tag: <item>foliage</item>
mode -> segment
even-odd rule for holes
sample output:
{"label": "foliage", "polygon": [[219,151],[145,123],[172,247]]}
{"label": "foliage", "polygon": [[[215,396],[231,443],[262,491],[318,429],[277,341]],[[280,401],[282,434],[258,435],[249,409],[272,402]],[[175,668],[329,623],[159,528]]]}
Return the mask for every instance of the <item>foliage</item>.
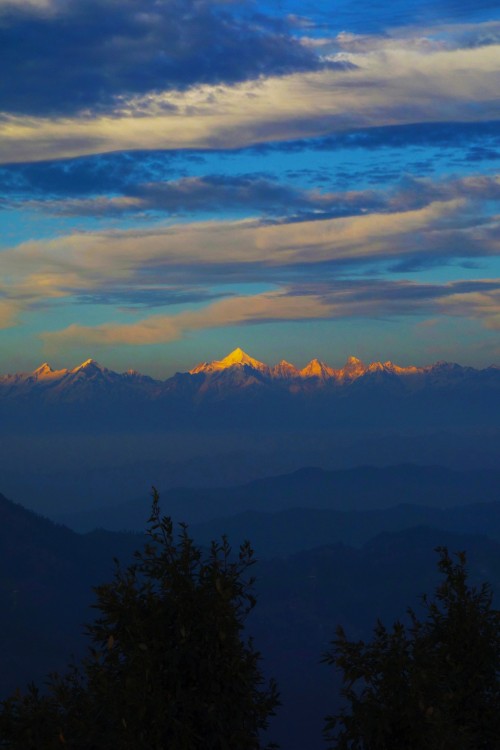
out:
{"label": "foliage", "polygon": [[80,668],[73,667],[65,676],[52,675],[43,694],[32,684],[26,695],[16,694],[4,702],[0,718],[0,745],[11,750],[41,750],[64,747],[70,750],[195,750],[256,750],[261,746],[259,735],[278,704],[277,691],[273,680],[266,684],[259,667],[260,657],[251,640],[241,640],[245,618],[255,604],[252,588],[254,580],[245,576],[255,560],[249,542],[242,545],[235,559],[226,538],[212,544],[208,554],[195,545],[183,523],[176,542],[171,518],[160,516],[158,496],[155,490],[148,531],[149,540],[132,565],[123,570],[117,562],[113,581],[95,588],[100,616],[88,628],[91,646]]}
{"label": "foliage", "polygon": [[487,583],[478,588],[469,586],[465,553],[458,553],[454,562],[446,548],[437,548],[440,555],[438,566],[445,578],[436,590],[434,601],[423,597],[426,618],[420,621],[413,610],[409,609],[410,623],[407,628],[398,620],[390,630],[377,621],[372,642],[349,641],[341,627],[323,661],[338,666],[343,672],[343,695],[348,705],[338,714],[326,718],[325,735],[330,747],[340,750],[493,750],[499,747],[500,727],[500,612],[492,607],[492,591]]}

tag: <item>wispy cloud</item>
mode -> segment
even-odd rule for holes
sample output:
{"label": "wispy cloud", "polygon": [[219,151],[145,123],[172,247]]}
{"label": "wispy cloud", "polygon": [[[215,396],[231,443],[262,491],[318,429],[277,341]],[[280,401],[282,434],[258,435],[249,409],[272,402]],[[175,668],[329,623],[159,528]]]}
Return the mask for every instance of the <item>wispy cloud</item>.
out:
{"label": "wispy cloud", "polygon": [[500,167],[500,15],[493,0],[471,3],[398,0],[384,6],[377,0],[338,0],[333,17],[325,2],[300,4],[295,0],[275,5],[242,0],[0,0],[0,44],[3,66],[0,87],[0,220],[3,228],[0,256],[0,327],[18,326],[21,341],[34,343],[47,315],[46,346],[115,345],[176,341],[195,331],[282,321],[363,319],[408,321],[408,316],[432,319],[466,316],[487,341],[498,326],[498,283],[498,257],[500,253]]}
{"label": "wispy cloud", "polygon": [[[122,195],[110,197],[28,200],[24,197],[20,202],[27,208],[65,216],[121,216],[132,213],[159,212],[170,214],[203,212],[228,213],[234,210],[279,217],[294,215],[303,220],[310,218],[322,219],[378,212],[392,213],[422,208],[434,201],[447,201],[464,198],[472,202],[500,200],[500,177],[480,175],[457,179],[436,181],[406,176],[390,190],[357,190],[328,192],[317,189],[305,190],[258,176],[230,176],[221,174],[167,181],[122,186]],[[14,199],[4,205],[15,207],[18,202]]]}
{"label": "wispy cloud", "polygon": [[[387,198],[373,191],[356,191],[327,193],[316,190],[303,190],[265,178],[250,176],[227,176],[222,174],[203,177],[192,177],[166,182],[158,182],[124,186],[123,195],[112,197],[99,197],[87,199],[47,200],[21,200],[25,207],[57,215],[82,216],[121,216],[126,214],[152,211],[171,214],[205,212],[228,213],[234,210],[273,216],[299,215],[305,216],[314,214],[336,216],[352,215],[371,209],[383,209],[388,202]],[[12,201],[10,206],[16,206],[16,201]]]}
{"label": "wispy cloud", "polygon": [[230,85],[198,85],[186,91],[178,90],[125,99],[115,115],[73,118],[55,118],[6,116],[0,124],[0,160],[4,162],[28,161],[118,150],[149,148],[235,148],[249,144],[316,136],[358,128],[421,122],[464,121],[483,121],[500,118],[500,105],[497,94],[500,47],[494,45],[462,50],[417,51],[405,49],[404,44],[397,48],[357,55],[355,69],[331,70],[266,77],[257,81]]}
{"label": "wispy cloud", "polygon": [[[140,305],[151,288],[157,295],[163,286],[167,300],[175,289],[207,292],[207,286],[216,284],[228,294],[239,283],[257,282],[279,287],[300,276],[313,280],[343,269],[344,273],[363,264],[382,264],[381,271],[390,264],[396,272],[432,265],[497,256],[500,250],[498,218],[483,210],[482,201],[498,200],[500,189],[496,178],[469,178],[442,183],[409,180],[393,193],[376,195],[373,191],[310,197],[312,204],[326,211],[326,217],[300,221],[263,222],[255,219],[163,225],[123,231],[81,232],[45,240],[26,242],[0,253],[1,287],[28,308],[39,300],[74,296],[94,300],[96,295],[113,303],[117,294],[127,297],[129,304],[134,304],[134,293]],[[336,210],[353,214],[332,218],[327,214]]]}
{"label": "wispy cloud", "polygon": [[478,318],[488,327],[497,328],[500,324],[500,280],[469,281],[438,285],[403,282],[352,282],[332,288],[305,291],[298,289],[270,292],[218,301],[198,311],[185,312],[175,315],[155,315],[130,324],[109,323],[91,327],[74,324],[62,330],[43,334],[43,340],[49,350],[59,350],[63,345],[76,346],[80,345],[105,346],[118,344],[145,345],[170,342],[180,338],[190,331],[274,321],[301,321],[322,319],[402,316],[437,313]]}
{"label": "wispy cloud", "polygon": [[[293,166],[294,154],[300,154],[303,150],[325,152],[324,161],[328,165],[329,155],[339,151],[348,152],[356,162],[364,154],[369,160],[370,152],[383,150],[377,163],[382,172],[396,171],[397,180],[405,168],[416,171],[411,155],[405,157],[402,165],[394,164],[387,150],[393,149],[400,156],[406,152],[413,154],[414,148],[434,150],[429,166],[435,167],[437,153],[449,164],[452,159],[452,169],[457,170],[457,162],[476,162],[479,169],[483,161],[487,163],[500,158],[500,121],[481,122],[420,123],[400,126],[376,127],[339,133],[328,137],[263,144],[230,152],[184,151],[154,151],[116,152],[73,159],[3,165],[0,169],[0,190],[5,197],[9,196],[18,199],[98,196],[125,195],[145,184],[157,185],[177,174],[194,164],[200,172],[207,169],[207,157],[221,168],[220,157],[238,163],[243,160],[253,165],[259,174],[247,175],[246,180],[260,178],[272,181],[266,157],[274,152],[284,154],[284,158]],[[207,183],[224,178],[224,172],[202,175],[198,178]],[[349,185],[356,185],[359,175],[353,167],[347,177]],[[371,168],[364,162],[362,171],[365,175]],[[338,180],[339,170],[336,164],[333,174]],[[261,174],[264,165],[267,176]],[[416,173],[423,173],[422,166]]]}

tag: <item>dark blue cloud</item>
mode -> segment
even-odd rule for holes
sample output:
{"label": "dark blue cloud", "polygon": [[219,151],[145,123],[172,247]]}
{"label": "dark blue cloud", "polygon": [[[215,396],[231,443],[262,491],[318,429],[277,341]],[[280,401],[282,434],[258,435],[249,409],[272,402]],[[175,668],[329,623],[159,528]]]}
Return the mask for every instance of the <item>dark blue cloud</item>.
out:
{"label": "dark blue cloud", "polygon": [[145,183],[124,187],[121,197],[126,199],[102,197],[88,199],[54,200],[41,200],[31,206],[56,215],[83,216],[119,216],[132,213],[158,212],[170,214],[181,214],[201,212],[227,213],[236,211],[257,212],[264,218],[276,216],[301,220],[354,215],[370,210],[387,210],[387,200],[384,195],[369,191],[344,194],[302,190],[255,173],[250,175],[209,175],[202,177],[192,177],[170,181]]}
{"label": "dark blue cloud", "polygon": [[403,125],[374,127],[365,129],[354,129],[324,137],[262,144],[251,147],[256,152],[264,153],[276,151],[299,152],[308,149],[330,151],[349,148],[372,150],[383,148],[404,148],[411,146],[454,148],[469,147],[472,140],[481,140],[485,146],[500,146],[500,120],[483,122],[464,122],[418,123]]}
{"label": "dark blue cloud", "polygon": [[0,110],[25,114],[52,115],[116,107],[116,96],[147,93],[172,88],[185,88],[194,84],[236,82],[266,74],[316,69],[321,64],[316,55],[288,33],[284,23],[278,31],[262,15],[256,18],[244,12],[246,3],[230,3],[213,0],[69,0],[54,5],[54,12],[40,13],[13,6],[3,9],[0,26],[2,73],[0,84]]}
{"label": "dark blue cloud", "polygon": [[[52,197],[65,196],[101,195],[123,191],[128,185],[161,178],[169,178],[179,155],[174,152],[152,152],[114,153],[81,157],[74,159],[22,164],[2,165],[0,169],[0,190],[3,195],[12,195],[26,198],[44,196]],[[203,157],[193,154],[192,158],[203,162]],[[191,158],[189,154],[182,154],[183,161]],[[179,169],[177,165],[175,171],[178,175]]]}
{"label": "dark blue cloud", "polygon": [[[6,165],[0,166],[0,191],[4,196],[11,195],[20,197],[105,195],[111,193],[121,194],[131,185],[182,177],[187,174],[186,166],[197,164],[201,173],[207,160],[221,157],[232,160],[249,155],[257,159],[273,152],[293,155],[308,149],[318,151],[357,150],[376,151],[380,149],[400,149],[404,157],[403,163],[398,163],[394,152],[387,163],[381,160],[376,168],[364,164],[361,173],[351,164],[344,170],[336,166],[333,173],[325,166],[325,172],[320,181],[316,170],[315,183],[333,178],[337,184],[358,184],[366,178],[372,185],[399,179],[402,172],[430,173],[434,164],[428,159],[410,160],[406,152],[407,147],[438,148],[450,154],[456,151],[457,163],[488,161],[498,157],[500,150],[500,121],[474,123],[443,123],[417,124],[356,130],[327,137],[273,143],[228,151],[207,150],[147,151],[124,152],[89,156],[66,160]],[[299,172],[287,170],[288,178],[300,177]]]}
{"label": "dark blue cloud", "polygon": [[152,308],[176,305],[208,302],[234,295],[228,292],[212,293],[202,289],[177,289],[166,286],[162,288],[118,288],[102,290],[91,293],[87,290],[83,291],[74,290],[73,292],[78,302],[82,304],[99,305],[112,305],[137,308]]}
{"label": "dark blue cloud", "polygon": [[[225,215],[231,212],[259,213],[264,222],[306,221],[358,215],[370,212],[396,213],[420,209],[433,202],[465,199],[475,204],[474,219],[476,227],[483,219],[476,205],[490,201],[500,201],[500,186],[496,179],[483,176],[452,180],[434,181],[407,176],[396,181],[390,190],[325,191],[300,189],[277,181],[264,174],[253,173],[249,175],[229,175],[219,174],[168,181],[134,184],[124,187],[120,196],[61,200],[44,199],[29,203],[31,207],[56,215],[106,217],[157,212],[176,215],[190,213],[213,213]],[[458,230],[464,220],[469,227],[470,217],[468,212],[464,211],[461,218],[453,217],[453,227]],[[17,206],[13,203],[4,202],[4,207]]]}
{"label": "dark blue cloud", "polygon": [[[499,281],[469,280],[453,282],[446,284],[383,280],[385,279],[347,279],[340,281],[333,280],[329,283],[322,283],[293,286],[283,293],[289,296],[301,296],[305,294],[319,296],[329,303],[337,303],[339,296],[343,304],[360,304],[384,302],[384,313],[401,314],[405,315],[422,312],[422,306],[429,308],[435,302],[457,295],[497,293],[500,289]],[[363,307],[359,314],[363,315]]]}

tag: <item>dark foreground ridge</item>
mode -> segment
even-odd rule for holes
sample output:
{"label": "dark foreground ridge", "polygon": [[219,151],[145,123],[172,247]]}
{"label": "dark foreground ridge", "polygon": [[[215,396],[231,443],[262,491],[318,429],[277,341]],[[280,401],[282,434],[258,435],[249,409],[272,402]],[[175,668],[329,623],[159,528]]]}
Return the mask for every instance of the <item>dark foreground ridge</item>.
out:
{"label": "dark foreground ridge", "polygon": [[[389,623],[402,616],[410,602],[420,615],[419,594],[433,590],[438,582],[434,549],[441,544],[452,550],[467,549],[472,582],[489,580],[496,592],[500,591],[500,544],[488,537],[421,526],[383,533],[370,539],[357,548],[337,543],[308,548],[277,560],[269,553],[266,560],[257,546],[255,567],[257,606],[249,618],[246,632],[254,636],[267,677],[274,676],[279,686],[283,705],[271,721],[269,737],[279,742],[284,750],[325,750],[321,734],[325,715],[337,713],[340,683],[332,671],[319,662],[340,624],[351,637],[369,639],[376,616]],[[39,684],[50,670],[62,670],[72,657],[79,659],[84,647],[82,623],[96,618],[88,605],[95,599],[90,586],[112,578],[112,555],[117,555],[125,566],[132,558],[132,551],[142,546],[141,536],[100,531],[82,536],[0,498],[0,546],[2,577],[0,584],[0,615],[1,649],[0,696],[5,696],[34,678]],[[303,543],[315,544],[311,536]]]}

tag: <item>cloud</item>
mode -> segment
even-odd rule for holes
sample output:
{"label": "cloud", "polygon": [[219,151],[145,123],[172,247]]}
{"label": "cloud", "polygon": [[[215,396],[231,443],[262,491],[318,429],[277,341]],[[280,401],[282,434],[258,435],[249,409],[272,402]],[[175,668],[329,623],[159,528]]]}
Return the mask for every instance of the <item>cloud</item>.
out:
{"label": "cloud", "polygon": [[221,85],[203,84],[192,88],[125,98],[115,114],[100,114],[90,117],[26,118],[7,115],[0,122],[0,160],[7,163],[71,157],[114,150],[199,148],[221,149],[238,148],[250,144],[322,136],[331,133],[421,122],[489,121],[500,118],[500,104],[497,93],[500,46],[494,45],[470,49],[425,52],[405,49],[403,40],[400,47],[355,56],[356,69],[343,70],[328,69],[263,77],[256,81]]}
{"label": "cloud", "polygon": [[[130,187],[147,183],[158,183],[180,173],[196,164],[199,170],[204,169],[207,156],[207,151],[156,151],[151,150],[95,155],[73,159],[4,165],[0,167],[0,190],[4,196],[12,196],[16,199],[70,197],[127,194]],[[260,168],[262,159],[272,152],[282,152],[292,155],[305,149],[321,151],[395,149],[402,155],[409,146],[438,148],[445,157],[460,158],[464,161],[479,162],[500,158],[500,121],[469,123],[427,123],[356,130],[324,138],[263,144],[230,152],[234,161],[252,159]],[[417,170],[406,155],[402,164],[396,163],[390,156],[378,162],[378,172],[364,164],[362,173],[352,169],[345,175],[345,169],[334,171],[337,182],[343,175],[350,185],[371,174],[373,181],[380,179],[386,181],[392,171],[396,181],[405,169]],[[419,172],[435,168],[435,156],[427,157],[427,163],[417,165]],[[220,157],[221,152],[214,152],[213,157]]]}
{"label": "cloud", "polygon": [[[221,174],[202,177],[190,177],[177,180],[123,186],[121,196],[85,199],[45,200],[23,200],[19,204],[31,210],[38,210],[61,216],[121,216],[132,213],[159,212],[170,214],[222,211],[226,214],[234,210],[253,214],[258,211],[265,216],[292,217],[299,221],[352,216],[374,212],[391,213],[423,208],[432,202],[465,199],[478,202],[500,200],[500,177],[477,175],[460,179],[436,181],[408,176],[404,177],[390,190],[327,191],[298,189],[264,177],[250,175],[232,176]],[[16,207],[17,201],[5,202],[5,207]]]}
{"label": "cloud", "polygon": [[18,301],[2,298],[0,298],[0,330],[10,328],[16,325],[19,314],[22,308]]}
{"label": "cloud", "polygon": [[54,10],[56,4],[54,0],[0,0],[0,16],[9,12],[17,11],[19,13],[29,13],[35,11],[42,12]]}
{"label": "cloud", "polygon": [[479,318],[487,327],[500,327],[500,280],[458,282],[440,285],[423,285],[407,282],[349,282],[329,288],[310,290],[298,289],[268,292],[250,296],[244,296],[218,301],[198,311],[184,312],[172,316],[156,315],[129,324],[109,323],[91,327],[74,324],[62,330],[41,334],[48,350],[58,350],[64,346],[91,345],[95,346],[128,345],[136,346],[172,342],[192,331],[231,326],[272,322],[316,320],[320,319],[380,317],[441,313]]}
{"label": "cloud", "polygon": [[462,122],[458,121],[442,122],[418,122],[401,125],[391,125],[350,130],[346,132],[339,132],[328,136],[271,143],[262,143],[252,147],[251,150],[263,154],[274,151],[297,152],[306,149],[324,151],[334,151],[340,149],[351,149],[374,150],[382,148],[405,148],[409,146],[432,147],[439,147],[447,149],[454,149],[462,147],[472,147],[476,144],[485,148],[500,146],[500,122],[495,120],[480,122]]}
{"label": "cloud", "polygon": [[441,312],[446,315],[453,315],[472,318],[480,320],[486,328],[493,330],[500,330],[500,290],[498,287],[485,292],[477,291],[469,293],[461,293],[459,290],[442,301],[441,306]]}
{"label": "cloud", "polygon": [[[319,59],[281,26],[280,32],[273,30],[271,21],[260,15],[257,21],[245,9],[246,3],[233,4],[218,0],[123,0],[70,0],[62,3],[55,0],[51,3],[5,3],[0,26],[0,47],[2,51],[2,81],[0,85],[0,98],[4,111],[33,115],[60,115],[80,111],[111,110],[120,105],[118,98],[189,87],[195,84],[218,84],[245,80],[271,74],[284,74],[299,70],[311,70],[320,67]],[[40,13],[40,8],[49,8],[51,13]]]}
{"label": "cloud", "polygon": [[122,288],[118,286],[109,290],[103,289],[94,293],[84,290],[79,295],[78,290],[74,290],[77,301],[82,304],[93,305],[109,305],[118,306],[122,309],[135,309],[139,307],[160,307],[205,302],[225,297],[232,296],[230,292],[211,292],[199,287],[191,289],[185,287],[181,289],[160,284],[158,287],[150,286],[140,289]]}
{"label": "cloud", "polygon": [[[498,185],[495,179],[468,178],[438,185],[409,181],[399,193],[379,196],[364,192],[319,196],[318,200],[345,211],[350,202],[353,215],[302,221],[263,222],[255,219],[232,221],[210,221],[165,225],[121,231],[83,232],[42,240],[25,242],[0,253],[1,287],[28,308],[42,298],[49,300],[64,297],[113,299],[113,295],[128,292],[128,305],[137,293],[138,304],[152,289],[156,295],[162,288],[167,299],[175,289],[206,290],[209,285],[225,286],[224,294],[238,284],[256,282],[280,286],[297,277],[320,278],[358,267],[379,264],[382,271],[389,262],[397,272],[432,264],[446,264],[461,259],[474,260],[500,254],[498,218],[483,212],[481,203],[467,197],[468,193],[488,201],[498,194]],[[373,211],[364,213],[360,209],[371,200]],[[422,206],[422,196],[427,190],[429,202]]]}
{"label": "cloud", "polygon": [[57,215],[82,216],[118,216],[132,213],[152,211],[171,214],[201,212],[229,212],[233,210],[282,216],[290,215],[311,216],[318,215],[341,216],[357,214],[368,209],[383,209],[388,201],[385,197],[372,191],[353,191],[341,193],[327,193],[316,190],[303,190],[263,177],[250,175],[234,176],[220,174],[201,177],[189,177],[171,181],[145,183],[123,187],[123,195],[114,197],[101,197],[86,199],[46,200],[21,201],[26,208],[43,211]]}

